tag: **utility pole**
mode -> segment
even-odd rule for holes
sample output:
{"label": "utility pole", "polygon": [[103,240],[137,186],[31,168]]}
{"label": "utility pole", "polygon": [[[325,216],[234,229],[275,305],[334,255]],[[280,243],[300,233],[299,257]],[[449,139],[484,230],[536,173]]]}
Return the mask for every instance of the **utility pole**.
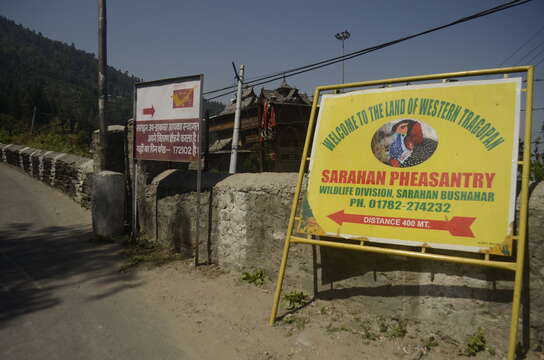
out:
{"label": "utility pole", "polygon": [[107,101],[107,30],[106,7],[106,0],[98,0],[98,116],[100,132],[100,137],[98,149],[98,157],[100,166],[99,171],[103,171],[106,170],[107,149],[107,126],[105,117]]}
{"label": "utility pole", "polygon": [[230,160],[229,173],[232,174],[236,173],[237,166],[238,144],[239,139],[240,119],[241,106],[242,96],[242,89],[244,77],[244,71],[245,67],[242,63],[238,76],[238,82],[236,102],[236,106],[234,124],[233,134],[232,139],[231,156]]}
{"label": "utility pole", "polygon": [[[344,41],[348,39],[350,39],[349,38],[351,34],[346,30],[345,31],[335,34],[336,39],[341,40],[342,42],[342,58],[344,55]],[[342,83],[346,82],[345,81],[344,76],[344,59],[342,59]]]}

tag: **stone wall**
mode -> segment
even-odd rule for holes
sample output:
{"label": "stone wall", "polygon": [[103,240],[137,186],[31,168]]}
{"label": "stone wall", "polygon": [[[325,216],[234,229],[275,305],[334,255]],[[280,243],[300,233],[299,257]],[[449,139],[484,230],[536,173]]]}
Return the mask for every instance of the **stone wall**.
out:
{"label": "stone wall", "polygon": [[[479,327],[484,328],[491,345],[506,349],[510,322],[513,281],[513,273],[482,267],[420,260],[397,256],[391,256],[301,245],[291,245],[285,288],[292,287],[315,293],[319,298],[348,299],[360,303],[365,312],[389,316],[400,316],[431,324],[447,321],[452,327],[468,333]],[[271,279],[276,278],[296,180],[296,173],[270,173],[225,175],[204,173],[201,197],[200,257],[204,262],[208,254],[213,262],[236,271],[262,268]],[[146,238],[177,249],[188,256],[192,256],[195,234],[196,196],[194,192],[196,181],[194,172],[169,170],[157,176],[142,190],[145,194],[138,203],[141,234]],[[529,271],[525,299],[531,299],[525,305],[525,317],[519,333],[532,331],[531,349],[544,345],[544,292],[544,230],[544,183],[535,187],[531,197],[529,225]]]}
{"label": "stone wall", "polygon": [[84,208],[89,208],[91,199],[91,177],[93,170],[93,160],[75,155],[31,148],[19,145],[0,143],[0,161],[13,165],[21,169],[31,176],[61,191],[69,196]]}
{"label": "stone wall", "polygon": [[525,284],[525,295],[530,301],[529,306],[530,310],[529,314],[532,329],[536,336],[535,342],[540,345],[541,351],[544,351],[544,250],[544,183],[533,186],[529,204],[528,235],[528,245],[527,262],[529,267],[529,271],[526,275]]}

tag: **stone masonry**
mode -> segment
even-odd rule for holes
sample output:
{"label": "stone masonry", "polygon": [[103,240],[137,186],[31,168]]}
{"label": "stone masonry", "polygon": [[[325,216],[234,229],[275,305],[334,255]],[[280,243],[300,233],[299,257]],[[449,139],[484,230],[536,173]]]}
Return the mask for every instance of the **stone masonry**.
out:
{"label": "stone masonry", "polygon": [[5,162],[21,169],[31,176],[61,191],[69,196],[84,208],[89,208],[91,199],[91,177],[93,170],[93,163],[92,159],[82,157],[70,154],[48,151],[17,145],[0,143],[0,159]]}

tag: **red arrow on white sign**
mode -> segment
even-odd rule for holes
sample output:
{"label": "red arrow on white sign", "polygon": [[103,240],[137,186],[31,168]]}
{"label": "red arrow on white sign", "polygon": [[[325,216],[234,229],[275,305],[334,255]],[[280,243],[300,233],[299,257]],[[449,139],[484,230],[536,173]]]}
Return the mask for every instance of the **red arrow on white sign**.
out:
{"label": "red arrow on white sign", "polygon": [[155,112],[155,110],[152,104],[152,107],[148,108],[144,108],[143,110],[143,114],[145,115],[149,115],[153,116]]}

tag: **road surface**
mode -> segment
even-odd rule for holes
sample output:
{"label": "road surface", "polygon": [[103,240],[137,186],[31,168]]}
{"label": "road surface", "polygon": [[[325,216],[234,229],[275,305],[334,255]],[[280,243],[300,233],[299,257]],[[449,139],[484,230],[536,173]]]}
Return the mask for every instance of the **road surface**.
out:
{"label": "road surface", "polygon": [[82,209],[63,194],[5,164],[0,165],[0,360],[31,359],[190,359],[197,358],[187,353],[186,344],[182,350],[179,340],[181,334],[172,333],[165,324],[164,313],[153,311],[152,307],[138,292],[138,288],[146,283],[133,272],[125,274],[118,271],[121,259],[117,245],[92,243],[90,212]]}

